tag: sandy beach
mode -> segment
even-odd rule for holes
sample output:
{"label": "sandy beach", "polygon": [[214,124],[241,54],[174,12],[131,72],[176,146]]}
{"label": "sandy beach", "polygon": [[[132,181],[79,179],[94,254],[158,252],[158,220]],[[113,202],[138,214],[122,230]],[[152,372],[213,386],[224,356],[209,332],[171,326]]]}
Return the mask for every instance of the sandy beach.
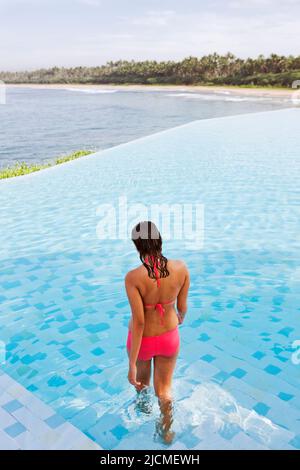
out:
{"label": "sandy beach", "polygon": [[249,88],[229,86],[200,86],[166,85],[119,85],[71,84],[8,84],[7,87],[27,88],[54,89],[62,89],[66,88],[110,90],[147,91],[174,91],[185,92],[216,93],[233,94],[246,96],[267,97],[290,97],[295,90],[290,89],[270,88]]}

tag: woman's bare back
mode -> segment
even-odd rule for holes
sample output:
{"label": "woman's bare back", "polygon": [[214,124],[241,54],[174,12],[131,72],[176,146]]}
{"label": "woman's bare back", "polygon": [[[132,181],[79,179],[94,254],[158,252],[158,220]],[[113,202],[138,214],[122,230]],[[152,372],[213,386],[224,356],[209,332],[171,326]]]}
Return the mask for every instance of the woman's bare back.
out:
{"label": "woman's bare back", "polygon": [[[135,269],[130,272],[131,277],[140,294],[144,305],[152,305],[153,307],[144,308],[144,327],[143,336],[157,336],[176,327],[178,323],[178,316],[175,308],[177,304],[178,311],[185,311],[185,305],[181,305],[181,297],[186,302],[186,296],[184,290],[188,288],[188,271],[184,263],[178,260],[168,260],[167,264],[167,268],[169,272],[169,276],[160,279],[160,287],[157,288],[156,280],[149,277],[147,270],[143,265]],[[161,323],[159,314],[154,305],[159,303],[164,304],[163,324]],[[166,303],[174,300],[174,302],[167,304]],[[131,321],[129,327],[131,330]]]}

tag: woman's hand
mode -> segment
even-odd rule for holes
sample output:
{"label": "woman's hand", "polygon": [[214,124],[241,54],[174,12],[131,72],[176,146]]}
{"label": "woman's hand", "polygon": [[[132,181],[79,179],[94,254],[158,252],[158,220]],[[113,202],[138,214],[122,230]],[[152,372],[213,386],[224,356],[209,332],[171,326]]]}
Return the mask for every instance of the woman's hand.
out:
{"label": "woman's hand", "polygon": [[185,313],[183,313],[179,311],[178,312],[177,317],[178,315],[178,320],[179,324],[182,324],[184,320],[185,316]]}
{"label": "woman's hand", "polygon": [[142,390],[143,386],[144,385],[140,382],[137,382],[136,378],[137,374],[137,369],[136,364],[129,364],[128,379],[129,383],[133,385],[136,389],[138,391]]}

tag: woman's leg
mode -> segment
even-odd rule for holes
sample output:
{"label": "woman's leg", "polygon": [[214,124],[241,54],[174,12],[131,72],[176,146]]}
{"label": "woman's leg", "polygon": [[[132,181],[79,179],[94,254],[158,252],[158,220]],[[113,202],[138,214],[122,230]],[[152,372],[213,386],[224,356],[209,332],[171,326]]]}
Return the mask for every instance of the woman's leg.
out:
{"label": "woman's leg", "polygon": [[143,385],[148,386],[150,385],[151,375],[151,359],[146,361],[142,360],[137,360],[136,364],[137,366],[137,382],[141,382]]}
{"label": "woman's leg", "polygon": [[[143,385],[148,386],[150,385],[151,373],[151,359],[149,360],[137,360],[136,364],[137,368],[137,382],[141,382]],[[127,353],[129,359],[128,339],[127,342]]]}
{"label": "woman's leg", "polygon": [[156,394],[158,398],[164,400],[168,400],[172,399],[171,392],[173,374],[175,367],[178,353],[170,357],[162,356],[154,356],[154,389]]}
{"label": "woman's leg", "polygon": [[154,359],[154,389],[159,401],[159,404],[161,412],[161,432],[164,439],[168,443],[172,441],[174,434],[170,431],[173,420],[173,414],[172,391],[171,392],[173,374],[175,367],[178,353],[170,357],[162,356],[156,356]]}
{"label": "woman's leg", "polygon": [[151,396],[149,395],[149,391],[148,386],[150,385],[151,375],[151,360],[145,361],[141,360],[137,360],[137,382],[141,382],[142,386],[140,390],[137,390],[136,402],[135,403],[135,408],[138,413],[143,413],[151,416],[152,411],[152,407]]}

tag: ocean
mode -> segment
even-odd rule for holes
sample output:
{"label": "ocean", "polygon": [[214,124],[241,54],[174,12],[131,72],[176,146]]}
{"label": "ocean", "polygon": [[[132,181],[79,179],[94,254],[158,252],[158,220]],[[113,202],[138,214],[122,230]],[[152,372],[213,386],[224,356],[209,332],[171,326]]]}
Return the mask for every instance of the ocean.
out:
{"label": "ocean", "polygon": [[289,98],[258,97],[239,95],[226,90],[215,92],[198,92],[182,87],[177,91],[142,89],[136,90],[120,88],[114,89],[96,89],[92,87],[81,88],[74,86],[62,88],[44,88],[6,87],[6,105],[0,105],[0,168],[22,161],[33,163],[48,162],[61,155],[66,155],[77,150],[85,149],[98,151],[154,133],[196,120],[278,109],[290,106]]}

